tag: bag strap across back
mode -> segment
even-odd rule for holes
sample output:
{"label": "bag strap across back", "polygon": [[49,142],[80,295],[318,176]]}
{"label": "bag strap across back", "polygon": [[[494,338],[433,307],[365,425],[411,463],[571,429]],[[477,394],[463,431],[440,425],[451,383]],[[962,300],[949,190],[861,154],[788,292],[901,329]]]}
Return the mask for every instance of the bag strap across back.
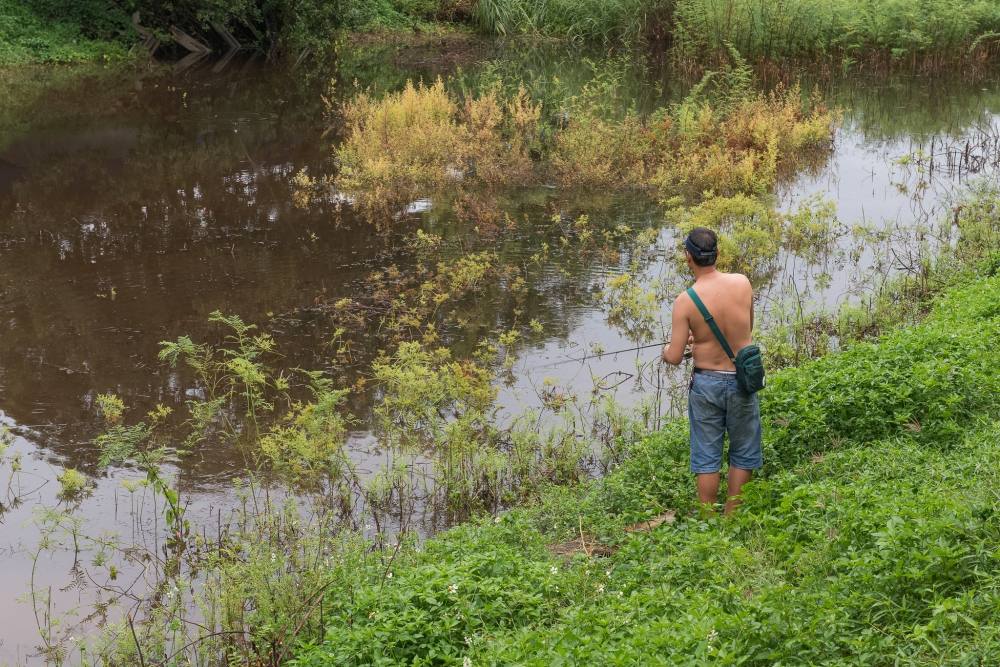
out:
{"label": "bag strap across back", "polygon": [[721,330],[714,320],[714,318],[710,313],[693,288],[689,286],[687,293],[703,316],[706,322],[730,360],[735,363],[735,356],[729,344]]}

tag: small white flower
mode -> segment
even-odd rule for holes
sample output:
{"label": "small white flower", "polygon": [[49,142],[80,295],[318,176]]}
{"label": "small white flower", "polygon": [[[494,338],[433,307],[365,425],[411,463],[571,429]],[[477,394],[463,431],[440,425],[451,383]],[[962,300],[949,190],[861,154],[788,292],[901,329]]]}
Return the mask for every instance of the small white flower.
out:
{"label": "small white flower", "polygon": [[715,641],[718,637],[718,632],[714,629],[709,632],[707,639],[710,644]]}
{"label": "small white flower", "polygon": [[458,593],[458,585],[454,583],[453,583],[448,586],[448,592],[453,595]]}
{"label": "small white flower", "polygon": [[494,522],[495,524],[499,524],[501,522],[502,518],[502,517],[498,515],[494,518]]}
{"label": "small white flower", "polygon": [[473,639],[469,636],[464,636],[464,641],[466,645],[471,646]]}
{"label": "small white flower", "polygon": [[472,663],[471,659],[467,656],[466,655],[463,659],[463,667],[472,667]]}
{"label": "small white flower", "polygon": [[618,597],[621,598],[622,598],[624,594],[623,591],[618,591],[617,594]]}
{"label": "small white flower", "polygon": [[551,568],[550,566],[550,573],[554,575],[558,573],[558,569],[556,566],[552,566]]}
{"label": "small white flower", "polygon": [[393,577],[393,573],[390,571],[389,571],[386,576],[387,579],[392,579]]}
{"label": "small white flower", "polygon": [[277,557],[275,553],[271,553],[271,561],[272,563],[276,561]]}
{"label": "small white flower", "polygon": [[611,576],[611,570],[606,570],[605,573],[606,576],[610,578]]}
{"label": "small white flower", "polygon": [[605,588],[604,584],[600,584],[599,586],[598,584],[597,591],[599,593],[603,593],[605,589]]}

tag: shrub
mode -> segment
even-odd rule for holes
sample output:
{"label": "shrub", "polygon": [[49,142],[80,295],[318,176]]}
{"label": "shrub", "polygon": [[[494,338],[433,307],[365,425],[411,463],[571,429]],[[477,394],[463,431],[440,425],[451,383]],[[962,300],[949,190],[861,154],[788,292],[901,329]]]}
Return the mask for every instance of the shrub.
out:
{"label": "shrub", "polygon": [[708,189],[719,195],[748,194],[763,194],[771,190],[780,176],[788,174],[803,163],[827,155],[831,146],[836,117],[814,98],[809,105],[803,105],[800,89],[793,87],[787,90],[780,88],[769,94],[751,94],[725,102],[720,112],[711,102],[686,102],[678,106],[662,128],[664,146],[661,150],[670,154],[661,159],[652,180],[663,193],[699,193]]}

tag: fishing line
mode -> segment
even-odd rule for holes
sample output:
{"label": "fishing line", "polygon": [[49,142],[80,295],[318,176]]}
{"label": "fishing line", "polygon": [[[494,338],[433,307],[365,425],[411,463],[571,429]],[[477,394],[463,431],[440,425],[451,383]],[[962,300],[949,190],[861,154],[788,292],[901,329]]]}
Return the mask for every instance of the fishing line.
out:
{"label": "fishing line", "polygon": [[[585,361],[610,355],[615,355],[630,352],[639,351],[656,347],[661,347],[670,343],[669,340],[662,343],[656,343],[647,345],[612,351],[602,352],[591,355],[587,355],[580,358],[571,358],[534,367],[539,369],[552,367],[570,363],[581,363]],[[690,352],[684,354],[685,359],[691,358]]]}

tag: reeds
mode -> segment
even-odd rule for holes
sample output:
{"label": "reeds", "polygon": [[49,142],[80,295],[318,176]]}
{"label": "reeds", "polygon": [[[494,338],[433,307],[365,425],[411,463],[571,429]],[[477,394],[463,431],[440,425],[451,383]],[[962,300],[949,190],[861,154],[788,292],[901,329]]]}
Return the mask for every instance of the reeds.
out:
{"label": "reeds", "polygon": [[731,44],[749,59],[839,57],[847,61],[884,59],[916,65],[937,64],[959,61],[967,57],[995,53],[1000,25],[1000,4],[986,0],[676,0],[673,34],[684,57],[701,58],[707,53],[724,52]]}
{"label": "reeds", "polygon": [[524,34],[539,34],[579,40],[605,41],[622,40],[629,41],[640,37],[647,26],[664,13],[672,4],[672,0],[544,0],[540,2],[531,0],[478,0],[473,13],[474,20],[481,29],[489,33],[501,35]]}

